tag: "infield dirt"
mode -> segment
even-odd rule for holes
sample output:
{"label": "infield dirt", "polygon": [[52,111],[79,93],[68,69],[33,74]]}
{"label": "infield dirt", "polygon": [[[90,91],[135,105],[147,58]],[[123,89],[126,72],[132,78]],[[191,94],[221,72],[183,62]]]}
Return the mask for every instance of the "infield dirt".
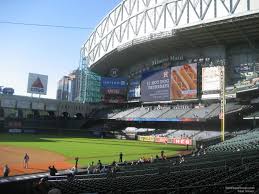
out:
{"label": "infield dirt", "polygon": [[[1,145],[0,148],[0,159],[1,171],[2,173],[3,167],[7,163],[10,169],[10,175],[28,174],[40,172],[44,172],[48,171],[48,166],[53,165],[59,170],[72,168],[73,164],[67,162],[65,157],[60,154],[40,149],[26,148],[19,147],[13,146],[5,146]],[[30,157],[29,164],[29,168],[27,168],[27,169],[23,167],[23,158],[26,152],[29,156]],[[2,176],[3,172],[2,174],[0,176]]]}

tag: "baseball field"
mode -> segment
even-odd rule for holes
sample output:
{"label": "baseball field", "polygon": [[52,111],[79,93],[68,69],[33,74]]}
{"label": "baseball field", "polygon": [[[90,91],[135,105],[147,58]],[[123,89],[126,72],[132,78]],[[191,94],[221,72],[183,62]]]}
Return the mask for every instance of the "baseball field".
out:
{"label": "baseball field", "polygon": [[[75,157],[79,157],[79,167],[86,167],[92,160],[96,164],[99,159],[101,160],[103,164],[110,163],[115,160],[115,161],[119,161],[119,153],[123,152],[123,160],[129,161],[132,160],[136,160],[142,157],[150,158],[152,156],[160,155],[161,150],[164,150],[165,154],[169,156],[177,154],[178,152],[187,149],[183,146],[166,144],[159,144],[146,142],[126,140],[106,139],[98,139],[75,137],[56,136],[50,135],[16,134],[0,134],[0,163],[1,167],[5,164],[9,165],[11,169],[11,175],[46,171],[49,165],[54,165],[59,169],[66,169],[70,168],[74,165]],[[27,152],[30,157],[28,170],[23,168],[23,157]]]}

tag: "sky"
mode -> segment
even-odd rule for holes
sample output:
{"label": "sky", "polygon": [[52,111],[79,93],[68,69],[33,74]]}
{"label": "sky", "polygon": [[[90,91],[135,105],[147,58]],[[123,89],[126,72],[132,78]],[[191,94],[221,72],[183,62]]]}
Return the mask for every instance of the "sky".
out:
{"label": "sky", "polygon": [[[117,5],[122,1],[120,0],[31,0],[0,0],[0,86],[11,87],[15,89],[15,95],[31,96],[27,92],[28,72],[48,75],[48,88],[47,95],[41,97],[56,99],[57,84],[58,80],[69,73],[73,70],[79,67],[80,49],[91,33],[103,18]],[[76,26],[91,29],[81,29],[61,28],[43,27],[1,23],[4,22],[30,23],[65,26]]]}

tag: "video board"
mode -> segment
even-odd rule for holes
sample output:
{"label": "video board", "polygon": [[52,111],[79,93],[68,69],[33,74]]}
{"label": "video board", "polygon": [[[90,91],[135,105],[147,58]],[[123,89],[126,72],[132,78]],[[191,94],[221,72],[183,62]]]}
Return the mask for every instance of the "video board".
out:
{"label": "video board", "polygon": [[170,99],[170,87],[171,75],[170,77],[171,70],[170,68],[166,68],[166,69],[154,71],[145,72],[142,74],[141,85],[141,101],[145,102],[162,101],[169,101]]}
{"label": "video board", "polygon": [[215,91],[220,90],[220,76],[221,66],[217,66],[213,67],[206,67],[202,68],[202,91]]}
{"label": "video board", "polygon": [[132,80],[130,81],[129,82],[128,95],[128,99],[139,98],[140,96],[140,80]]}
{"label": "video board", "polygon": [[219,98],[220,94],[219,93],[221,86],[221,78],[220,74],[224,69],[224,67],[220,66],[216,66],[214,67],[206,67],[202,68],[202,98],[205,99],[210,99]]}
{"label": "video board", "polygon": [[197,65],[198,64],[195,63],[191,64],[185,64],[181,66],[172,67],[171,70],[171,99],[174,100],[181,100],[197,98]]}
{"label": "video board", "polygon": [[121,78],[102,77],[101,80],[101,90],[103,97],[103,101],[107,103],[113,103],[124,102],[126,99],[127,82],[125,79]]}

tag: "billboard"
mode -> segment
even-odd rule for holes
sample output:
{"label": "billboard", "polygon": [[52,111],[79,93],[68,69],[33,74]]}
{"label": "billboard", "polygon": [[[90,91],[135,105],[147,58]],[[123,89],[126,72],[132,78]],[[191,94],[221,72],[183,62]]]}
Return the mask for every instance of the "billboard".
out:
{"label": "billboard", "polygon": [[181,66],[172,67],[171,70],[171,96],[172,100],[183,100],[188,99],[197,98],[197,65],[198,64],[195,63],[191,64],[185,64]]}
{"label": "billboard", "polygon": [[101,80],[101,91],[103,95],[103,101],[107,103],[121,103],[125,101],[127,85],[127,81],[126,80],[122,78],[118,78],[102,77]]}
{"label": "billboard", "polygon": [[28,93],[39,94],[46,95],[47,93],[48,76],[46,75],[37,74],[33,73],[29,73],[28,81],[27,92]]}
{"label": "billboard", "polygon": [[214,67],[206,67],[202,68],[202,98],[205,99],[213,99],[218,98],[220,97],[221,81],[221,71],[224,71],[224,67],[222,66],[216,66]]}
{"label": "billboard", "polygon": [[135,98],[139,98],[140,96],[140,80],[131,80],[129,83],[128,98],[129,99]]}
{"label": "billboard", "polygon": [[126,89],[114,88],[103,88],[102,91],[103,94],[112,95],[125,95],[126,91]]}
{"label": "billboard", "polygon": [[159,143],[171,144],[186,145],[192,145],[193,143],[192,139],[186,138],[172,138],[164,137],[156,136],[158,137],[152,136],[138,136],[138,140],[141,141],[149,141]]}
{"label": "billboard", "polygon": [[127,87],[127,83],[125,79],[121,78],[114,78],[106,77],[102,77],[101,80],[101,87],[104,88],[125,88]]}
{"label": "billboard", "polygon": [[141,87],[141,101],[145,102],[160,101],[169,101],[170,99],[170,83],[171,79],[170,72],[171,74],[170,68],[165,68],[167,69],[154,71],[145,72],[142,74]]}
{"label": "billboard", "polygon": [[203,92],[208,91],[215,91],[220,90],[220,78],[221,66],[218,66],[214,67],[206,67],[202,68],[202,90]]}

